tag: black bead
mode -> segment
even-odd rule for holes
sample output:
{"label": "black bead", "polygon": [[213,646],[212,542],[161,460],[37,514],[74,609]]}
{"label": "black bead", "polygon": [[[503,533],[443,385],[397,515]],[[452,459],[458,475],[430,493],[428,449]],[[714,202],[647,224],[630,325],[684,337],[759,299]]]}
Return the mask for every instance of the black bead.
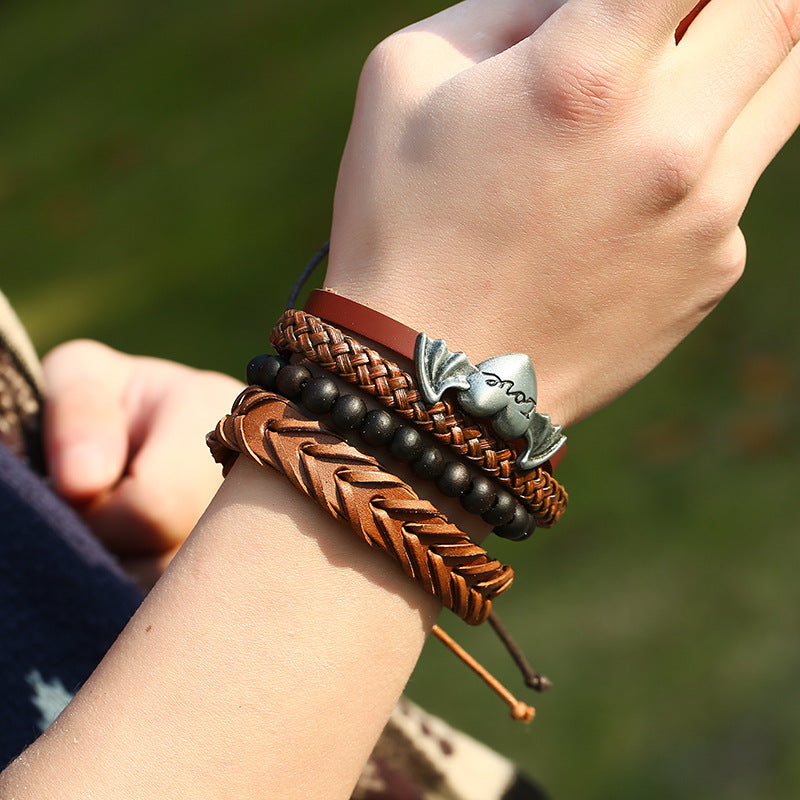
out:
{"label": "black bead", "polygon": [[303,388],[311,380],[311,375],[308,369],[300,365],[294,365],[290,364],[283,367],[278,373],[275,380],[277,391],[289,399],[293,399],[299,396]]}
{"label": "black bead", "polygon": [[288,364],[286,360],[276,355],[260,355],[252,359],[247,366],[247,382],[251,385],[258,385],[269,390],[274,390],[276,387],[275,381],[277,374],[282,368]]}
{"label": "black bead", "polygon": [[345,431],[354,430],[360,427],[367,412],[367,407],[363,400],[358,396],[350,394],[340,396],[333,406],[331,412],[331,420],[338,428]]}
{"label": "black bead", "polygon": [[486,477],[480,475],[474,477],[468,490],[459,497],[462,506],[471,513],[477,514],[481,514],[489,510],[495,502],[496,494],[492,482]]}
{"label": "black bead", "polygon": [[416,475],[424,479],[431,480],[435,480],[442,475],[446,463],[441,451],[435,447],[424,448],[418,459],[412,463],[412,468]]}
{"label": "black bead", "polygon": [[518,503],[511,521],[507,524],[495,527],[492,531],[499,536],[514,541],[520,541],[527,538],[531,534],[527,531],[532,521],[535,528],[535,521],[526,509]]}
{"label": "black bead", "polygon": [[265,354],[254,357],[248,364],[246,371],[246,378],[248,385],[256,385],[260,383],[259,376],[259,371],[263,362],[269,357]]}
{"label": "black bead", "polygon": [[531,537],[536,530],[537,526],[536,520],[534,516],[530,514],[530,519],[529,524],[523,536],[518,540],[520,541]]}
{"label": "black bead", "polygon": [[424,446],[422,435],[415,429],[406,425],[401,425],[395,431],[392,439],[389,445],[389,450],[392,455],[403,463],[410,463],[415,461],[423,454]]}
{"label": "black bead", "polygon": [[365,442],[373,446],[385,446],[390,442],[394,434],[396,426],[392,417],[389,413],[383,410],[370,410],[366,415],[360,427],[360,433]]}
{"label": "black bead", "polygon": [[327,377],[315,377],[310,380],[301,391],[301,400],[304,406],[311,412],[315,414],[324,414],[329,412],[339,397],[339,391],[335,381]]}
{"label": "black bead", "polygon": [[496,501],[488,510],[481,514],[482,519],[486,522],[494,526],[501,526],[509,523],[513,518],[518,502],[509,492],[501,490],[497,492]]}
{"label": "black bead", "polygon": [[436,482],[437,486],[441,492],[447,496],[454,497],[458,497],[469,489],[471,481],[471,476],[467,467],[459,461],[453,461],[446,464],[442,473]]}

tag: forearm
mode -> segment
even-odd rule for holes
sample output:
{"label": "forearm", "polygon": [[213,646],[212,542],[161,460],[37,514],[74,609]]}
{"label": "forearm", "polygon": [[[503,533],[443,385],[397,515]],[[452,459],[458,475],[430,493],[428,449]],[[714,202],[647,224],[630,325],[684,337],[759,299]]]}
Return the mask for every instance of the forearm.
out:
{"label": "forearm", "polygon": [[346,798],[409,675],[439,607],[381,554],[368,548],[342,524],[290,489],[285,480],[240,459],[209,509],[168,570],[99,667],[55,725],[1,776],[3,795],[18,798],[161,798],[168,795],[189,798]]}

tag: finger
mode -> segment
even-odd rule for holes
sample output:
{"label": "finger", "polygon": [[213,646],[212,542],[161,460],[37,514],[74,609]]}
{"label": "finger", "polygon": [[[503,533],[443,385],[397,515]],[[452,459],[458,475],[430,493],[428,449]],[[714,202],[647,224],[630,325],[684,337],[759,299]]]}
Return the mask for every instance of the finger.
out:
{"label": "finger", "polygon": [[713,165],[714,174],[719,181],[735,182],[740,188],[742,210],[754,186],[767,166],[800,125],[800,47],[795,49],[751,100],[733,124],[727,134]]}
{"label": "finger", "polygon": [[[128,475],[110,492],[99,496],[82,510],[82,516],[92,531],[112,553],[120,557],[159,555],[180,546],[191,531],[221,482],[221,470],[213,471],[210,466],[207,478],[202,477],[193,485],[197,491],[207,486],[208,491],[201,501],[177,483],[168,483],[164,472],[158,472],[162,480],[153,480],[154,475]],[[186,472],[186,464],[181,464],[182,470]]]}
{"label": "finger", "polygon": [[76,341],[56,348],[44,359],[43,366],[47,388],[47,400],[44,411],[44,443],[49,472],[57,492],[72,502],[85,502],[114,485],[123,473],[128,453],[127,424],[122,400],[125,357],[96,342]]}
{"label": "finger", "polygon": [[[143,397],[141,407],[155,409],[148,419],[146,435],[128,467],[126,475],[120,483],[84,510],[84,517],[96,535],[117,555],[139,555],[161,553],[180,545],[192,529],[214,495],[222,480],[221,469],[209,455],[204,436],[229,409],[231,400],[243,388],[239,382],[226,376],[186,369],[186,378],[180,380],[179,391],[167,390],[158,399]],[[197,396],[202,396],[203,403],[191,402]]]}
{"label": "finger", "polygon": [[167,552],[155,555],[135,556],[127,557],[121,560],[121,565],[128,575],[144,593],[149,592],[160,578],[177,552],[179,548],[175,548]]}
{"label": "finger", "polygon": [[404,68],[404,88],[420,95],[424,94],[477,63],[486,60],[511,47],[532,34],[546,19],[563,5],[565,0],[466,0],[426,19],[405,28],[382,43],[375,51],[380,58],[400,59]]}
{"label": "finger", "polygon": [[466,0],[427,19],[408,27],[405,31],[411,33],[423,32],[434,35],[447,42],[448,48],[454,48],[472,64],[490,58],[514,45],[532,34],[549,17],[564,4],[567,0],[538,0],[533,2],[522,0]]}
{"label": "finger", "polygon": [[[641,0],[634,2],[627,0],[570,0],[563,7],[555,25],[548,26],[546,50],[568,51],[579,56],[583,52],[601,53],[608,64],[650,63],[654,55],[663,51],[666,46],[674,44],[677,28],[693,14],[699,0]],[[544,29],[529,39],[530,55],[537,58],[545,33]]]}
{"label": "finger", "polygon": [[121,480],[114,488],[97,496],[81,509],[81,515],[88,526],[113,554],[121,558],[150,556],[160,553],[169,548],[176,537],[173,527],[165,521],[162,508],[156,497],[148,497],[147,488],[128,475]]}
{"label": "finger", "polygon": [[788,56],[800,37],[800,0],[728,0],[710,3],[694,21],[676,49],[671,69],[676,77],[673,85],[684,99],[687,107],[705,110],[715,135],[721,138],[753,97]]}
{"label": "finger", "polygon": [[[159,460],[154,471],[149,464],[134,468],[119,484],[106,494],[99,496],[81,512],[86,523],[109,550],[119,556],[141,556],[159,554],[175,549],[185,540],[209,503],[222,481],[221,471],[207,453],[191,453],[189,458],[169,457],[167,452],[158,452],[151,454]],[[173,476],[191,474],[191,481],[179,481]]]}

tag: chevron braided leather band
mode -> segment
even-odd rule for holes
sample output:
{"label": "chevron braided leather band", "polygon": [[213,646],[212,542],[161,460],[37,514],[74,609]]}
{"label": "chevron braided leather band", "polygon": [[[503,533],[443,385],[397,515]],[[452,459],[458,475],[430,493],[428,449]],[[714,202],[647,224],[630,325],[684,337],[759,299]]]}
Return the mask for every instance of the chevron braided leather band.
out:
{"label": "chevron braided leather band", "polygon": [[495,436],[488,427],[472,419],[445,397],[433,404],[426,403],[418,390],[414,379],[397,365],[356,341],[337,328],[303,311],[291,310],[284,313],[273,330],[271,340],[277,351],[285,355],[297,354],[368,393],[410,423],[431,435],[508,488],[534,516],[539,527],[551,527],[560,517],[567,505],[568,495],[555,478],[540,467],[524,472],[517,470],[515,463],[518,454]]}
{"label": "chevron braided leather band", "polygon": [[492,598],[506,590],[513,580],[513,570],[491,557],[448,520],[429,502],[419,498],[408,485],[384,469],[373,457],[364,454],[315,420],[308,419],[291,401],[252,385],[237,398],[230,415],[226,415],[206,439],[214,457],[227,471],[240,453],[285,475],[297,489],[317,502],[329,515],[346,521],[371,546],[384,551],[397,562],[405,574],[471,625],[480,624],[489,616]]}

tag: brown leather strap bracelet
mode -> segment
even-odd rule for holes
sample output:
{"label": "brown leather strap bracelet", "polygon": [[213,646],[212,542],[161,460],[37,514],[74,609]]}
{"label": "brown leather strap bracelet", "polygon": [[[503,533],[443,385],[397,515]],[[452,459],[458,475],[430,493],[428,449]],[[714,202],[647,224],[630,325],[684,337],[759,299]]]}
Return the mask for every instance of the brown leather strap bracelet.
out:
{"label": "brown leather strap bracelet", "polygon": [[425,431],[504,485],[523,502],[541,527],[551,527],[565,510],[568,498],[566,491],[549,473],[540,467],[524,472],[516,468],[517,453],[494,435],[488,427],[472,419],[445,397],[433,404],[426,403],[417,388],[414,379],[397,365],[351,338],[338,329],[303,311],[286,311],[272,331],[272,344],[280,354],[299,355],[377,398],[384,405],[412,424]]}
{"label": "brown leather strap bracelet", "polygon": [[[344,328],[368,339],[396,353],[413,362],[415,357],[415,346],[419,333],[406,325],[371,308],[330,290],[315,290],[311,291],[304,308],[306,312],[340,328]],[[550,459],[545,467],[550,474],[556,470],[566,454],[565,444]]]}
{"label": "brown leather strap bracelet", "polygon": [[258,387],[250,386],[235,401],[231,414],[224,417],[207,439],[214,458],[228,470],[237,456],[242,453],[259,464],[269,466],[286,476],[297,489],[317,502],[331,516],[345,520],[371,546],[383,550],[399,564],[405,574],[470,624],[479,624],[488,618],[493,598],[510,587],[514,570],[491,557],[448,520],[429,502],[419,498],[410,487],[388,472],[373,458],[352,447],[342,437],[303,415],[297,407],[286,399]]}
{"label": "brown leather strap bracelet", "polygon": [[332,324],[352,331],[367,338],[412,361],[414,360],[414,350],[418,332],[390,317],[330,290],[312,290],[304,307],[305,311]]}

